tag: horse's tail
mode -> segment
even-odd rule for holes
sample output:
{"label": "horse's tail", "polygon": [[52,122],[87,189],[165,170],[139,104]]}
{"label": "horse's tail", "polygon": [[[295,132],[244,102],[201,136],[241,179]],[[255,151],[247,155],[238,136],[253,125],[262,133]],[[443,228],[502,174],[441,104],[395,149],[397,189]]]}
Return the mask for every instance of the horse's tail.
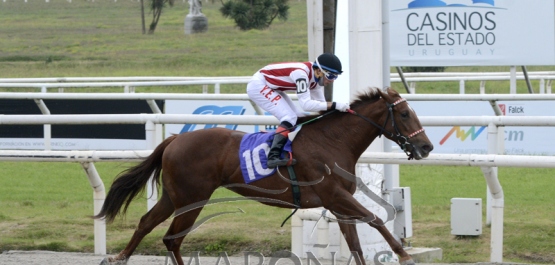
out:
{"label": "horse's tail", "polygon": [[142,192],[148,183],[151,176],[153,176],[152,185],[159,185],[159,180],[162,167],[162,157],[165,149],[178,135],[173,135],[165,140],[155,148],[155,150],[143,161],[139,164],[120,173],[120,174],[114,181],[109,191],[101,210],[97,215],[93,216],[94,219],[105,219],[106,223],[111,223],[120,212],[123,205],[124,207],[122,214],[125,214],[129,205],[136,195]]}

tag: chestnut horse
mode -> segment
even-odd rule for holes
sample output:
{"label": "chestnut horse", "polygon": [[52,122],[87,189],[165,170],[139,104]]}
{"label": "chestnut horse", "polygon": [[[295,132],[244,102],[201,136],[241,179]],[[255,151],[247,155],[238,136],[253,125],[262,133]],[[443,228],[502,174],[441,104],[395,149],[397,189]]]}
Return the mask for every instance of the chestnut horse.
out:
{"label": "chestnut horse", "polygon": [[[138,226],[127,246],[116,256],[107,258],[100,264],[121,264],[127,261],[143,238],[162,222],[174,214],[173,220],[163,240],[168,252],[173,252],[177,264],[184,264],[180,252],[180,246],[185,236],[192,228],[203,207],[217,187],[224,187],[249,198],[259,198],[260,202],[273,206],[289,208],[308,208],[323,207],[334,213],[339,219],[339,226],[351,251],[363,256],[354,220],[363,221],[378,230],[399,257],[402,264],[414,264],[413,260],[387,229],[382,221],[352,197],[357,185],[329,167],[336,166],[347,172],[355,172],[355,166],[359,158],[376,137],[383,135],[401,146],[410,158],[419,159],[427,157],[433,146],[423,129],[416,114],[406,101],[393,89],[380,90],[373,88],[352,102],[350,114],[334,111],[316,120],[316,115],[300,118],[298,124],[313,120],[303,126],[292,143],[292,151],[298,163],[294,166],[298,183],[313,183],[313,185],[298,185],[302,201],[296,203],[291,192],[266,192],[270,190],[286,190],[292,188],[286,168],[278,168],[278,173],[246,185],[240,169],[239,146],[245,133],[221,128],[215,128],[184,133],[167,138],[141,163],[123,172],[114,182],[110,189],[100,213],[93,218],[103,218],[110,224],[119,213],[124,214],[131,201],[142,192],[153,174],[153,182],[162,183],[162,195],[156,205],[142,217]],[[365,264],[364,259],[356,262]]]}

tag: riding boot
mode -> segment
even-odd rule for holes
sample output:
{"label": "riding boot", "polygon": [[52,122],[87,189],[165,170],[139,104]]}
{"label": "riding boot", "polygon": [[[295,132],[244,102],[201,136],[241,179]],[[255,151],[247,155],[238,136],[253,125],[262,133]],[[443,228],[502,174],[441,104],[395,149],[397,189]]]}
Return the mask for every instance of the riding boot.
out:
{"label": "riding boot", "polygon": [[286,158],[284,159],[281,158],[281,154],[286,143],[287,143],[288,137],[285,136],[281,134],[275,134],[274,137],[268,156],[268,159],[267,164],[268,168],[274,168],[278,166],[285,166],[289,164],[287,163],[292,162],[288,165],[292,165],[297,164],[295,159],[290,160]]}

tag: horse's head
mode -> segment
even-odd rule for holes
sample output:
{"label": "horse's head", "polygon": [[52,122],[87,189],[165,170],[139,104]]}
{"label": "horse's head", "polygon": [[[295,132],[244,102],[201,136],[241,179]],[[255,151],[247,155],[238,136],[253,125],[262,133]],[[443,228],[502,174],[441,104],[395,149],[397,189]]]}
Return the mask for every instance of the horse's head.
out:
{"label": "horse's head", "polygon": [[388,87],[386,90],[376,89],[387,105],[387,117],[385,118],[384,127],[385,131],[383,133],[387,138],[397,143],[401,148],[409,157],[409,159],[418,159],[426,158],[433,149],[433,145],[430,141],[425,132],[415,112],[406,101],[406,99],[402,98],[396,91]]}

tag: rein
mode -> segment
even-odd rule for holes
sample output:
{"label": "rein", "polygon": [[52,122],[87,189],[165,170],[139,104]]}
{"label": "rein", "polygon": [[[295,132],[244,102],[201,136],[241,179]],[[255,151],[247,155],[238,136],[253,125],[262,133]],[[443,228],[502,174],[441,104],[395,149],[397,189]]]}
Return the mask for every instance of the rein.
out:
{"label": "rein", "polygon": [[[380,136],[385,133],[395,142],[396,142],[407,155],[409,160],[413,159],[414,155],[406,148],[411,145],[413,151],[415,147],[409,142],[409,139],[419,134],[420,133],[425,132],[423,128],[412,133],[407,136],[402,135],[399,130],[393,116],[393,107],[401,103],[406,102],[406,99],[402,98],[391,104],[386,102],[388,109],[388,113],[385,122],[383,126],[381,126],[368,118],[350,109],[347,111],[350,113],[356,115],[366,121],[378,128],[380,132],[378,136]],[[386,125],[391,116],[392,125],[395,130],[396,134],[388,131],[384,128]]]}
{"label": "rein", "polygon": [[[331,110],[316,117],[302,123],[297,124],[291,127],[287,128],[287,130],[292,131],[296,129],[298,127],[315,121],[328,115],[337,111],[338,110]],[[282,132],[283,131],[278,132],[277,130],[271,135],[274,135]]]}

